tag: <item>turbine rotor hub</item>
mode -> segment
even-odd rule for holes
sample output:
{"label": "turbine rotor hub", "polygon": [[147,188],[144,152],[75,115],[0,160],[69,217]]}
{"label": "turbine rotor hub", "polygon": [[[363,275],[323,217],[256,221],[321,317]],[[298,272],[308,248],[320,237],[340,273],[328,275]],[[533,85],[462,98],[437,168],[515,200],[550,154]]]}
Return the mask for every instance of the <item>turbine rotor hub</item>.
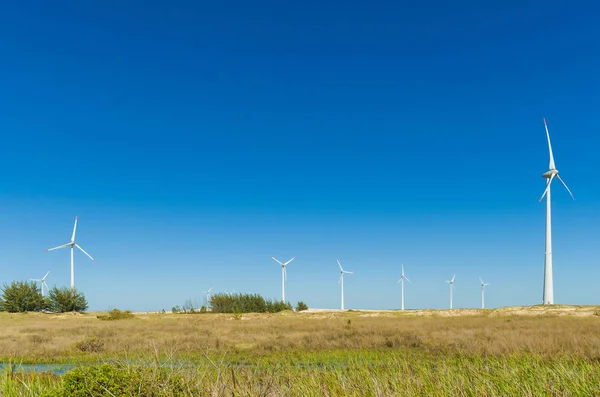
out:
{"label": "turbine rotor hub", "polygon": [[550,179],[554,174],[555,177],[558,173],[558,170],[554,169],[553,169],[546,171],[543,175],[542,173],[542,177]]}

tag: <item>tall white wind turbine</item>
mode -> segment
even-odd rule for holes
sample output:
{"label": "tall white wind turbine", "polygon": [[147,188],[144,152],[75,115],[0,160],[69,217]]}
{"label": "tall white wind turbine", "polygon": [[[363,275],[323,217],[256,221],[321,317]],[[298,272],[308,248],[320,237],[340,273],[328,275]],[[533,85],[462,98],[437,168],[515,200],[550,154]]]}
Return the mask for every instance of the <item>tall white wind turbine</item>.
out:
{"label": "tall white wind turbine", "polygon": [[341,284],[341,309],[343,312],[344,308],[344,275],[347,274],[354,274],[354,272],[346,271],[343,269],[339,260],[340,259],[336,259],[337,262],[339,266],[341,273],[340,280],[339,278],[338,284],[342,283]]}
{"label": "tall white wind turbine", "polygon": [[402,272],[401,277],[396,284],[401,283],[402,300],[401,301],[401,310],[405,310],[404,305],[405,298],[404,289],[404,280],[407,280],[410,284],[411,282],[409,278],[405,276],[403,265],[402,266]]}
{"label": "tall white wind turbine", "polygon": [[49,289],[48,286],[45,281],[48,276],[50,273],[50,271],[48,271],[45,276],[41,279],[30,279],[30,281],[40,282],[41,286],[41,294],[43,298],[45,295],[44,291],[45,293],[44,287],[46,287],[46,291],[50,290]]}
{"label": "tall white wind turbine", "polygon": [[210,299],[210,292],[211,294],[212,287],[210,287],[204,294],[206,295],[205,300],[206,298],[206,306],[205,306],[207,310],[208,310]]}
{"label": "tall white wind turbine", "polygon": [[479,279],[481,283],[481,289],[482,309],[486,308],[485,307],[484,302],[484,292],[485,286],[491,285],[488,283],[484,283],[480,276],[480,278]]}
{"label": "tall white wind turbine", "polygon": [[287,265],[295,259],[295,257],[284,263],[280,261],[273,257],[271,258],[281,265],[282,269],[282,302],[286,303],[285,302],[285,283],[287,280],[287,274],[286,269]]}
{"label": "tall white wind turbine", "polygon": [[450,309],[453,309],[453,286],[455,278],[455,274],[452,279],[448,281],[448,280],[445,282],[449,283],[450,289]]}
{"label": "tall white wind turbine", "polygon": [[92,260],[95,262],[96,260],[89,254],[85,250],[75,243],[75,239],[78,217],[76,217],[73,230],[71,242],[63,245],[46,250],[46,252],[58,249],[70,247],[71,251],[71,288],[73,291],[75,287],[74,280],[74,248],[77,248]]}
{"label": "tall white wind turbine", "polygon": [[544,118],[544,123],[547,136],[550,160],[549,165],[549,170],[542,175],[544,178],[548,179],[544,192],[539,201],[541,202],[545,195],[546,197],[546,225],[545,248],[544,286],[543,293],[543,304],[554,304],[552,265],[552,246],[551,223],[551,183],[555,177],[562,183],[574,201],[574,197],[567,185],[558,174],[558,170],[556,169],[546,120]]}

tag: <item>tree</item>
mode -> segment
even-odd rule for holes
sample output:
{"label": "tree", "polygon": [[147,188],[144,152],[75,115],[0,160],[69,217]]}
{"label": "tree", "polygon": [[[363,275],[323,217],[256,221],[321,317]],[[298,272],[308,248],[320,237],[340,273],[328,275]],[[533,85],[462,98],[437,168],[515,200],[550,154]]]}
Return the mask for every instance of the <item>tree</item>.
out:
{"label": "tree", "polygon": [[0,300],[0,310],[5,311],[14,312],[40,311],[46,308],[46,300],[41,296],[41,291],[35,282],[20,281],[16,282],[12,282],[9,286],[5,284],[2,288],[2,294]]}
{"label": "tree", "polygon": [[296,310],[297,312],[301,311],[308,310],[308,306],[304,302],[300,301],[297,303]]}
{"label": "tree", "polygon": [[87,310],[88,304],[83,293],[76,290],[73,290],[67,287],[59,288],[55,286],[49,291],[48,298],[48,304],[51,311],[58,312],[83,312]]}

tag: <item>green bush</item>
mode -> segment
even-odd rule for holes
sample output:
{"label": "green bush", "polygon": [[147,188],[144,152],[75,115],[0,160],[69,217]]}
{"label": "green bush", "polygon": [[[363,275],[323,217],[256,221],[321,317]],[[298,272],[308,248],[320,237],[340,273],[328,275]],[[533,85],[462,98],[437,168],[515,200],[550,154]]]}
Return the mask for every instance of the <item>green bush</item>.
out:
{"label": "green bush", "polygon": [[63,376],[62,383],[59,387],[44,394],[43,397],[85,397],[118,396],[140,397],[144,396],[163,397],[171,396],[176,397],[188,395],[184,387],[184,382],[182,378],[172,376],[167,369],[136,367],[130,367],[119,365],[102,364],[93,366],[84,366],[76,368],[68,372]]}
{"label": "green bush", "polygon": [[219,293],[211,296],[210,301],[210,306],[213,313],[266,313],[264,312],[274,313],[286,310],[292,310],[292,306],[290,303],[286,303],[279,301],[268,300],[257,294],[231,294]]}
{"label": "green bush", "polygon": [[5,284],[2,288],[2,293],[0,299],[0,311],[17,312],[40,311],[47,308],[47,301],[41,296],[41,291],[35,282],[20,281],[16,282],[12,282],[9,286]]}
{"label": "green bush", "polygon": [[296,306],[296,311],[301,311],[308,310],[308,307],[305,302],[299,301]]}
{"label": "green bush", "polygon": [[83,293],[76,290],[72,290],[68,287],[60,288],[54,287],[49,291],[48,300],[49,309],[55,312],[84,312],[88,309],[88,304]]}
{"label": "green bush", "polygon": [[120,311],[119,309],[112,309],[106,314],[101,315],[97,315],[97,318],[104,321],[119,320],[133,318],[135,317],[133,313],[132,312],[128,310],[124,311]]}

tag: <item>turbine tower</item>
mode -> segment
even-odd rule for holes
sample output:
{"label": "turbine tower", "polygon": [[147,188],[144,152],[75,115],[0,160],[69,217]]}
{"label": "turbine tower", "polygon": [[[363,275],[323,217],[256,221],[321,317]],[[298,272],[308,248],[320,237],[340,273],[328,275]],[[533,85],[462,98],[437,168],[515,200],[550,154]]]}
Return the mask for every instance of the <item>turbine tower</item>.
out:
{"label": "turbine tower", "polygon": [[484,290],[485,286],[491,285],[488,283],[484,283],[480,276],[480,278],[479,279],[481,283],[481,291],[482,297],[481,295],[482,301],[482,309],[486,308],[485,307],[484,302]]}
{"label": "turbine tower", "polygon": [[402,266],[402,272],[401,277],[396,284],[401,283],[402,298],[401,303],[401,310],[405,310],[404,303],[405,299],[404,288],[404,280],[407,280],[410,284],[411,282],[409,278],[405,276],[403,265]]}
{"label": "turbine tower", "polygon": [[544,192],[539,201],[541,202],[545,195],[546,197],[546,225],[545,248],[544,286],[543,293],[543,304],[554,304],[552,265],[552,244],[551,221],[551,183],[555,177],[562,183],[574,201],[574,197],[567,185],[558,174],[558,170],[556,169],[546,120],[544,118],[544,123],[547,136],[550,160],[549,165],[549,170],[542,175],[544,178],[548,179]]}
{"label": "turbine tower", "polygon": [[455,278],[455,274],[452,279],[450,281],[446,281],[448,284],[449,282],[450,290],[450,309],[453,309],[453,286]]}
{"label": "turbine tower", "polygon": [[211,294],[212,287],[210,287],[204,294],[206,295],[205,300],[206,298],[206,306],[205,306],[207,310],[208,310],[210,299],[210,292]]}
{"label": "turbine tower", "polygon": [[287,265],[295,259],[295,257],[284,263],[280,262],[280,261],[273,257],[271,258],[274,260],[282,266],[282,302],[285,303],[285,281],[287,281],[287,274],[286,269]]}
{"label": "turbine tower", "polygon": [[344,275],[347,274],[354,274],[354,272],[346,271],[343,269],[339,260],[340,259],[336,259],[337,262],[339,266],[341,273],[340,280],[339,278],[338,284],[342,283],[341,284],[341,309],[343,312],[344,308]]}
{"label": "turbine tower", "polygon": [[75,289],[74,278],[74,248],[76,247],[91,259],[95,262],[96,260],[89,254],[85,250],[75,243],[75,239],[78,217],[76,217],[73,230],[71,242],[63,245],[46,250],[47,252],[58,249],[70,247],[71,251],[71,289],[73,290]]}
{"label": "turbine tower", "polygon": [[41,294],[43,298],[45,296],[44,291],[44,285],[46,288],[46,290],[49,290],[48,286],[45,281],[47,277],[50,273],[50,271],[48,271],[45,276],[41,279],[30,279],[30,281],[40,282],[41,284]]}

